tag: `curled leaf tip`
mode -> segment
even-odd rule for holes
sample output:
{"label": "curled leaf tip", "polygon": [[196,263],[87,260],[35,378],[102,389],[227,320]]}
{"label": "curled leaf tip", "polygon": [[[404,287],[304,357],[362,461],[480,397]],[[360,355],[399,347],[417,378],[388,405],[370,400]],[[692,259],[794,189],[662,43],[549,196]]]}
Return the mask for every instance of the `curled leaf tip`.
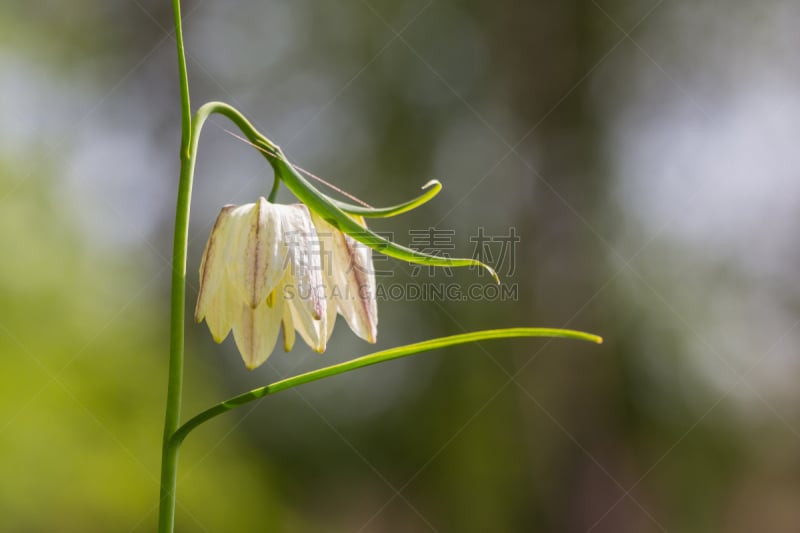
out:
{"label": "curled leaf tip", "polygon": [[495,282],[499,285],[500,284],[500,280],[498,275],[494,269],[490,266],[483,263],[479,263],[482,267],[486,269],[493,278]]}
{"label": "curled leaf tip", "polygon": [[425,190],[431,187],[438,187],[440,190],[442,187],[442,185],[440,181],[436,179],[431,179],[420,188],[423,190]]}

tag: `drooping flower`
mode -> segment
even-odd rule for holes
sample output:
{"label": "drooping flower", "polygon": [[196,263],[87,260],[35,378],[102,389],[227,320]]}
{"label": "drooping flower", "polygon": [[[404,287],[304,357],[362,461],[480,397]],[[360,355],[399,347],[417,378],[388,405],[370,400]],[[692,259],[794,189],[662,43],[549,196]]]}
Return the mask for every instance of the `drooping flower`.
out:
{"label": "drooping flower", "polygon": [[[261,365],[273,351],[279,328],[283,324],[284,346],[288,351],[293,343],[295,329],[313,350],[324,352],[327,338],[327,310],[323,292],[323,280],[315,230],[305,205],[277,205],[260,198],[257,203],[238,206],[228,205],[221,210],[205,248],[200,269],[200,287],[195,313],[197,323],[205,319],[215,341],[221,343],[232,329],[237,346],[247,367],[251,369]],[[286,287],[293,288],[292,297],[288,297]]]}
{"label": "drooping flower", "polygon": [[377,305],[375,299],[375,282],[370,248],[360,244],[309,211],[304,204],[277,205],[260,198],[257,203],[238,206],[225,206],[219,214],[206,246],[200,269],[200,287],[195,314],[197,323],[205,319],[215,341],[221,343],[232,329],[237,346],[247,367],[251,369],[263,364],[274,349],[279,329],[282,329],[284,349],[289,352],[295,343],[295,330],[313,350],[323,353],[339,312],[358,336],[374,344],[377,333]]}

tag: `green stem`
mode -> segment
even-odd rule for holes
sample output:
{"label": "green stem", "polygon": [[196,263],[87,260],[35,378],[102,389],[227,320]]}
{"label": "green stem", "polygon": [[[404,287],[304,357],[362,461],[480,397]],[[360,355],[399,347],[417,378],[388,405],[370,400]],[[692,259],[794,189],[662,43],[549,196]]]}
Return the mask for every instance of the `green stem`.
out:
{"label": "green stem", "polygon": [[171,533],[174,529],[179,445],[172,438],[180,423],[181,403],[183,380],[186,267],[190,203],[195,157],[191,140],[193,136],[188,81],[181,22],[180,0],[173,0],[173,8],[177,47],[180,84],[181,116],[180,177],[178,192],[174,232],[172,270],[170,326],[170,348],[166,408],[162,452],[158,533]]}
{"label": "green stem", "polygon": [[508,328],[504,329],[486,330],[438,338],[398,347],[382,351],[334,365],[295,376],[255,389],[222,402],[202,412],[189,420],[174,433],[172,445],[177,448],[191,431],[203,423],[219,415],[270,394],[276,393],[293,387],[368,366],[399,358],[450,346],[487,340],[505,338],[536,337],[555,337],[568,338],[598,343],[602,343],[602,338],[596,335],[572,330],[545,328]]}
{"label": "green stem", "polygon": [[188,148],[191,131],[191,110],[188,78],[182,29],[182,22],[180,6],[180,0],[172,0],[178,59],[180,92],[181,108],[181,154],[182,160],[189,157]]}
{"label": "green stem", "polygon": [[279,191],[280,179],[276,174],[273,181],[273,185],[268,197],[268,201],[273,204],[275,200]]}

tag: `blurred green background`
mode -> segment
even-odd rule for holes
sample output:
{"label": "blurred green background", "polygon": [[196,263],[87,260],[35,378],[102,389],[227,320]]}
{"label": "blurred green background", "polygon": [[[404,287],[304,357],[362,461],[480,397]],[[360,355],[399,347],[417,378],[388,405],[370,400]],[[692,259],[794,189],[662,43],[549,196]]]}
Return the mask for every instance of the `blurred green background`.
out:
{"label": "blurred green background", "polygon": [[[412,1],[198,0],[183,3],[193,105],[220,98],[238,107],[302,166],[377,206],[408,198],[433,176],[446,184],[439,198],[410,215],[373,224],[408,244],[410,230],[434,227],[453,232],[451,255],[471,255],[479,226],[490,236],[520,235],[512,270],[501,268],[504,283],[518,287],[517,301],[380,301],[379,348],[480,328],[526,325],[579,328],[604,335],[602,347],[569,341],[512,340],[460,347],[366,369],[277,395],[210,423],[188,438],[181,456],[177,532],[727,532],[800,530],[800,416],[798,406],[800,163],[798,153],[800,6],[788,0],[747,1]],[[0,9],[0,441],[0,531],[154,531],[168,336],[169,260],[178,165],[179,109],[170,2],[163,0],[74,0],[70,2],[5,1]],[[265,367],[247,373],[230,339],[217,347],[203,325],[187,324],[186,416],[248,388],[371,351],[340,321],[326,355],[318,356],[300,342],[290,354],[276,352]],[[221,118],[206,127],[201,144],[193,204],[187,305],[193,308],[201,250],[221,204],[252,202],[271,186],[271,172],[256,152],[226,133]],[[474,271],[413,275],[407,265],[383,260],[377,268],[394,270],[378,283],[488,283]]]}

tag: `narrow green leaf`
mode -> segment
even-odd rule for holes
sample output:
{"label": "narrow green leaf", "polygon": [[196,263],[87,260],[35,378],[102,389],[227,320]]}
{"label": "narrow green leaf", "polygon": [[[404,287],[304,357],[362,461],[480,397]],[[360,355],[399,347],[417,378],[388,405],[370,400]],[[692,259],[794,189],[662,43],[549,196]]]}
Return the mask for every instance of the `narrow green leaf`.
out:
{"label": "narrow green leaf", "polygon": [[369,218],[389,218],[412,210],[426,203],[435,197],[442,190],[442,185],[439,181],[434,179],[422,186],[426,192],[415,198],[406,202],[392,206],[379,208],[373,208],[355,205],[336,200],[329,197],[328,198],[333,204],[346,213],[352,215],[357,215]]}
{"label": "narrow green leaf", "polygon": [[443,337],[402,346],[381,351],[338,364],[294,376],[250,391],[220,403],[197,415],[188,421],[173,434],[172,440],[177,446],[195,428],[204,422],[223,413],[267,395],[272,394],[304,384],[376,364],[445,347],[494,339],[530,337],[568,338],[602,344],[602,338],[596,335],[573,330],[546,328],[506,328],[473,332]]}

